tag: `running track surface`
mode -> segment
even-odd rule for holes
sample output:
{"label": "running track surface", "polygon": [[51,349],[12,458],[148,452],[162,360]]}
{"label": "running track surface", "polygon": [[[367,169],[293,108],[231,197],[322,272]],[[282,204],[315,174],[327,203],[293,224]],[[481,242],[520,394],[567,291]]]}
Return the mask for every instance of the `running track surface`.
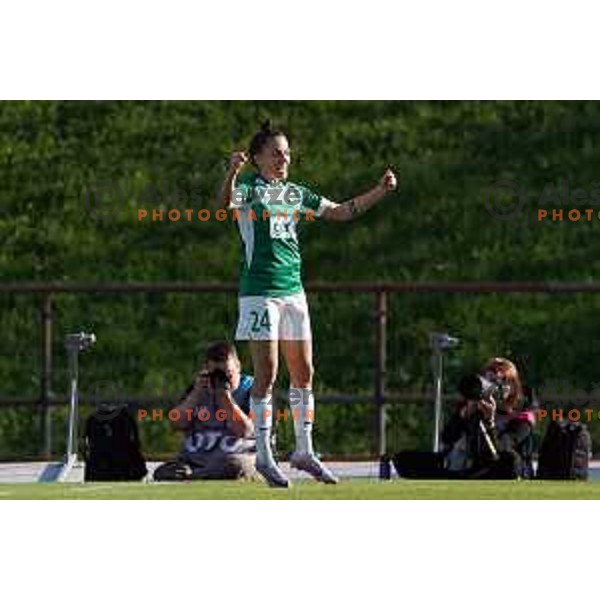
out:
{"label": "running track surface", "polygon": [[[57,464],[45,462],[14,462],[10,463],[0,463],[0,483],[33,483],[43,478],[43,474],[48,472],[48,468]],[[329,462],[327,463],[338,476],[344,477],[375,478],[379,477],[379,467],[377,462]],[[78,463],[71,472],[66,481],[75,483],[83,481],[83,463]],[[290,468],[288,463],[281,463],[283,471],[292,479],[310,478],[306,474]],[[600,460],[590,462],[590,480],[600,481]],[[156,462],[147,462],[150,475],[160,463]]]}

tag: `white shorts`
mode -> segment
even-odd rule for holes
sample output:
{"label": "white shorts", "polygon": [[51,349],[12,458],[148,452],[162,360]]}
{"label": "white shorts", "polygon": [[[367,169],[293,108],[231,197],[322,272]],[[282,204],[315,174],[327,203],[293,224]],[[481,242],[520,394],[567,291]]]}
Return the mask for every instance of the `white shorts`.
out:
{"label": "white shorts", "polygon": [[245,296],[239,298],[239,319],[236,334],[236,340],[311,340],[310,318],[305,293],[300,292],[292,295],[279,297]]}

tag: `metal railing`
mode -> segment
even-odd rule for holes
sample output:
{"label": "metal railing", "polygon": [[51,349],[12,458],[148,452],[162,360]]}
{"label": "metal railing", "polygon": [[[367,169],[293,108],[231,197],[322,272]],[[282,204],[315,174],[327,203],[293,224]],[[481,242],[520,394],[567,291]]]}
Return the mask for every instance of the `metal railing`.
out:
{"label": "metal railing", "polygon": [[[392,402],[433,400],[430,396],[411,393],[389,394],[386,389],[388,312],[388,295],[402,293],[484,294],[507,293],[546,294],[600,293],[600,283],[558,282],[536,282],[398,282],[308,283],[305,287],[308,292],[329,293],[365,293],[373,295],[373,322],[375,345],[373,349],[374,376],[372,396],[356,395],[320,395],[320,401],[335,403],[373,402],[377,409],[376,432],[378,455],[383,456],[386,451],[386,406]],[[61,294],[96,293],[102,294],[169,293],[236,293],[238,285],[215,282],[198,283],[190,282],[120,282],[98,283],[48,282],[19,282],[15,283],[0,283],[0,294],[9,295],[23,294],[39,296],[41,322],[40,341],[41,364],[39,396],[35,398],[12,397],[0,396],[0,408],[11,406],[36,406],[41,409],[40,432],[42,443],[42,455],[48,459],[51,454],[51,428],[50,407],[67,403],[67,397],[56,397],[53,392],[53,378],[54,298]],[[97,403],[104,399],[81,395],[82,403]],[[165,402],[164,398],[143,396],[144,403]],[[122,400],[127,401],[141,400],[131,397]]]}

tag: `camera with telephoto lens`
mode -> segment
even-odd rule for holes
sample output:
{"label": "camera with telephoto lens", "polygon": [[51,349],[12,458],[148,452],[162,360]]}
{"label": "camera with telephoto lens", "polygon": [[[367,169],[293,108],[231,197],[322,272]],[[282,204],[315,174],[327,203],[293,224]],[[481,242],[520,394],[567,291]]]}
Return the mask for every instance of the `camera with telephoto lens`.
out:
{"label": "camera with telephoto lens", "polygon": [[208,372],[208,375],[210,382],[212,388],[220,388],[231,389],[231,383],[230,379],[224,369],[216,368]]}
{"label": "camera with telephoto lens", "polygon": [[488,373],[486,375],[474,374],[470,374],[463,377],[459,383],[458,389],[460,393],[465,399],[478,401],[492,398],[497,404],[502,402],[511,389],[510,385],[501,378],[492,375]]}

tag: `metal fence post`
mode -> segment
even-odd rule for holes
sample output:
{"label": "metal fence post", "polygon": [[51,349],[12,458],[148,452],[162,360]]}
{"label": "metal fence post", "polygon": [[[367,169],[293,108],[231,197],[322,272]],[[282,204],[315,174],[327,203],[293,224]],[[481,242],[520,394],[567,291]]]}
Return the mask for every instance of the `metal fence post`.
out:
{"label": "metal fence post", "polygon": [[375,401],[377,408],[377,425],[376,429],[378,458],[382,458],[386,453],[387,448],[386,439],[386,410],[385,397],[387,350],[387,295],[385,291],[376,291],[376,309],[375,313],[376,329],[376,358],[375,381]]}
{"label": "metal fence post", "polygon": [[442,417],[443,390],[442,387],[443,361],[443,357],[441,349],[434,349],[434,353],[432,357],[432,365],[434,377],[434,421],[433,444],[433,452],[437,453],[440,449],[440,437]]}
{"label": "metal fence post", "polygon": [[40,397],[40,425],[42,448],[42,455],[45,460],[50,460],[52,452],[51,408],[50,404],[52,397],[52,346],[53,324],[53,312],[52,295],[48,293],[43,296],[41,315],[42,317],[42,365]]}

